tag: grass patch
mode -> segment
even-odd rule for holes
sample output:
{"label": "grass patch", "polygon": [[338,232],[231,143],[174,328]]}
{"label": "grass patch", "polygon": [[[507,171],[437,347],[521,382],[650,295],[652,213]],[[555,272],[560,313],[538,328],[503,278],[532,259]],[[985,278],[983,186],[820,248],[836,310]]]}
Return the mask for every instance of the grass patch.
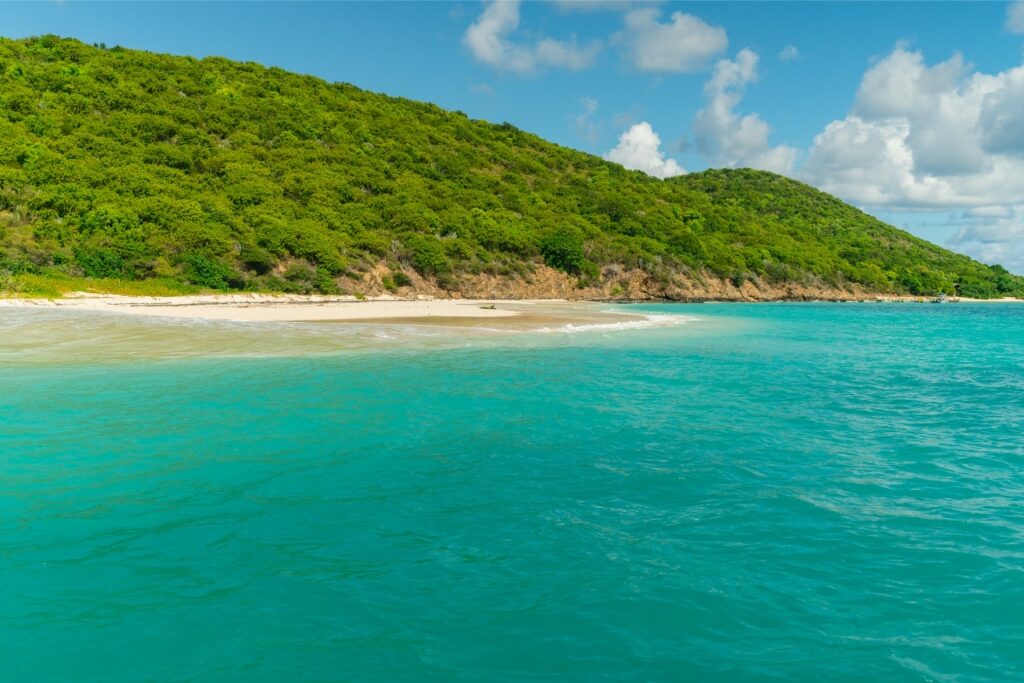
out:
{"label": "grass patch", "polygon": [[73,292],[80,292],[134,296],[176,296],[202,293],[206,290],[171,279],[153,279],[136,281],[107,278],[74,277],[61,274],[20,274],[14,275],[0,276],[0,298],[33,298],[56,299]]}

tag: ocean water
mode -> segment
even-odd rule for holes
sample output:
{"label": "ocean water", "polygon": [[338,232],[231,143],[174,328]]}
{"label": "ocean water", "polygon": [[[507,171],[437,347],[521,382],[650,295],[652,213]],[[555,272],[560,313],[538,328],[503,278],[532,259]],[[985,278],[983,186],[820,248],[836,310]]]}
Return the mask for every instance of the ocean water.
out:
{"label": "ocean water", "polygon": [[0,681],[1024,681],[1024,305],[784,305],[655,305],[622,309],[654,316],[643,324],[565,325],[532,332],[390,326],[240,325],[0,309]]}

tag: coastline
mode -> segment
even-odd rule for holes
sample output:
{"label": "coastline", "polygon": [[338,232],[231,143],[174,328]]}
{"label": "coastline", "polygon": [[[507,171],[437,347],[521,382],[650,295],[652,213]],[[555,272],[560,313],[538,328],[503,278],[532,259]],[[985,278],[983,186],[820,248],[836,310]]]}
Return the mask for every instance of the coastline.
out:
{"label": "coastline", "polygon": [[[223,294],[164,296],[132,296],[75,292],[58,299],[0,298],[0,308],[48,308],[147,316],[247,322],[361,322],[369,323],[406,322],[410,324],[434,324],[531,317],[543,310],[534,308],[555,305],[571,307],[583,304],[606,303],[645,303],[644,300],[544,299],[444,299],[422,296],[412,299],[392,297],[357,298],[353,296],[245,294]],[[902,296],[875,296],[843,301],[847,303],[931,303],[930,298]],[[767,303],[833,301],[826,299],[786,299],[751,301],[705,299],[678,303]],[[1024,299],[968,299],[960,298],[947,303],[1024,303]],[[667,302],[651,298],[646,303]]]}

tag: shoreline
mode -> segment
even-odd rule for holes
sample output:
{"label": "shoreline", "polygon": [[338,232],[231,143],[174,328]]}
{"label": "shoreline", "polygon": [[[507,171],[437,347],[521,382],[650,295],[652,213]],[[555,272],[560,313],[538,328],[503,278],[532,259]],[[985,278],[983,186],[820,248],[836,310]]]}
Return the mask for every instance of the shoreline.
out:
{"label": "shoreline", "polygon": [[[431,297],[404,299],[393,297],[359,298],[351,296],[268,294],[223,294],[164,296],[134,296],[73,292],[60,299],[0,298],[0,308],[52,308],[146,316],[250,322],[364,322],[368,324],[406,321],[410,324],[438,324],[445,320],[465,321],[515,318],[533,315],[532,307],[548,305],[673,303],[664,300],[472,299],[439,299]],[[843,301],[786,299],[754,301],[719,300],[709,299],[674,303],[879,303],[885,304],[936,303],[929,297],[877,296]],[[1024,299],[960,299],[948,299],[949,304],[964,303],[1024,303]]]}

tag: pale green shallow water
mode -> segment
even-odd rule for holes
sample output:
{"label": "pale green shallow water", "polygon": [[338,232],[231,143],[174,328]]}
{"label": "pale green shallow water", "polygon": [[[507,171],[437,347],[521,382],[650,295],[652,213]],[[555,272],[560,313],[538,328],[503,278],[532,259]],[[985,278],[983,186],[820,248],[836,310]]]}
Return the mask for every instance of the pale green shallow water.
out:
{"label": "pale green shallow water", "polygon": [[639,329],[561,330],[527,334],[379,327],[189,323],[0,308],[0,681],[554,681],[1020,681],[1024,675],[1024,305],[945,306],[875,305],[646,306],[628,311],[690,316]]}

